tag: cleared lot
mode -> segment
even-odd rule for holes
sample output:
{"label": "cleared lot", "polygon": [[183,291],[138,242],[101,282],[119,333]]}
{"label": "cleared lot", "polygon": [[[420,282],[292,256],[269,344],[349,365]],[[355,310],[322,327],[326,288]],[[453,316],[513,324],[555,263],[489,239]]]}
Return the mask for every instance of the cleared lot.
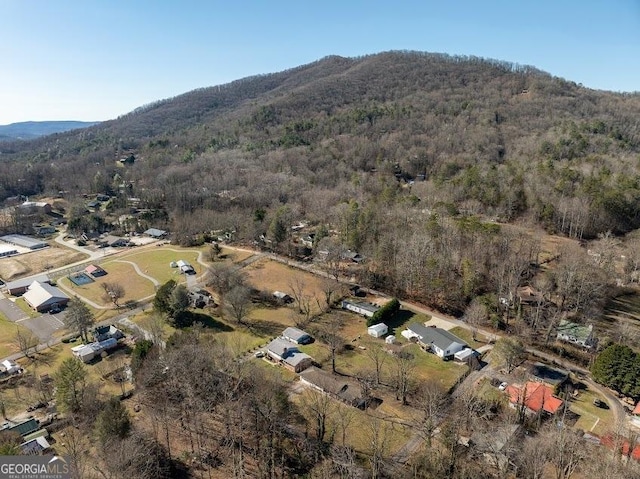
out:
{"label": "cleared lot", "polygon": [[62,320],[64,312],[55,315],[47,313],[34,318],[28,318],[17,321],[21,326],[26,327],[43,342],[48,341],[53,336],[55,332],[63,328],[64,324]]}
{"label": "cleared lot", "polygon": [[2,298],[0,301],[0,312],[9,320],[13,322],[20,320],[28,316],[18,307],[15,303],[8,299]]}

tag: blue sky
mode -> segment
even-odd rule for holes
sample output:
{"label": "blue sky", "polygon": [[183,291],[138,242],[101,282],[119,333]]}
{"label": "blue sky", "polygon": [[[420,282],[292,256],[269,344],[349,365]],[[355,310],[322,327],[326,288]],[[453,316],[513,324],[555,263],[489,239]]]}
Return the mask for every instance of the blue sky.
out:
{"label": "blue sky", "polygon": [[415,50],[479,56],[528,64],[592,88],[619,91],[640,91],[640,0],[470,1],[349,1],[209,0],[153,1],[147,0],[0,0],[0,124],[31,120],[104,120],[116,117],[142,105],[197,88],[225,83],[249,75],[279,71],[332,55],[353,56],[391,50]]}

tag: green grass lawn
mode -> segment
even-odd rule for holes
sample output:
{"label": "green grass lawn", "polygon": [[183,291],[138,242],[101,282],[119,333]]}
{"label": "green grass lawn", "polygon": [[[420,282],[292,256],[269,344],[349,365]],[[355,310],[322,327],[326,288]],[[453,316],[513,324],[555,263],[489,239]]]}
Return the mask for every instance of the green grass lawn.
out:
{"label": "green grass lawn", "polygon": [[412,344],[403,348],[403,352],[408,352],[414,355],[416,365],[414,377],[424,381],[433,381],[439,383],[446,391],[455,385],[460,378],[466,373],[468,366],[452,361],[444,361],[434,354],[428,353],[424,351],[416,344]]}
{"label": "green grass lawn", "polygon": [[8,320],[5,316],[0,313],[0,358],[3,358],[18,351],[18,347],[14,339],[17,331],[19,330],[25,334],[30,334],[29,330],[17,323],[14,323]]}
{"label": "green grass lawn", "polygon": [[101,285],[108,282],[113,282],[122,285],[125,290],[125,296],[119,301],[122,305],[128,300],[138,300],[153,295],[155,291],[155,286],[150,280],[138,275],[132,264],[110,261],[101,266],[109,273],[103,277],[97,278],[95,282],[80,286],[75,285],[67,278],[63,278],[58,281],[73,294],[77,294],[94,302],[99,305],[108,307],[112,305],[111,301],[104,298],[105,292]]}
{"label": "green grass lawn", "polygon": [[30,317],[33,318],[37,317],[41,315],[42,314],[32,309],[23,297],[18,297],[15,301],[16,306],[17,306]]}
{"label": "green grass lawn", "polygon": [[[179,283],[185,282],[184,274],[183,276],[177,268],[171,268],[170,263],[180,260],[184,260],[190,263],[196,270],[197,274],[202,274],[202,266],[196,261],[199,253],[199,250],[183,250],[177,247],[159,247],[156,249],[150,249],[143,251],[133,253],[117,258],[120,260],[135,262],[143,273],[155,278],[161,285],[172,279]],[[108,272],[113,262],[108,261],[101,264]],[[171,251],[175,249],[179,251]]]}
{"label": "green grass lawn", "polygon": [[469,330],[460,326],[457,326],[448,331],[455,335],[464,340],[467,345],[474,349],[484,346],[488,343],[487,338],[483,335],[479,333],[476,334],[477,340],[473,341],[472,332]]}
{"label": "green grass lawn", "polygon": [[601,435],[614,429],[614,423],[613,414],[610,409],[606,409],[595,406],[593,402],[596,398],[606,403],[605,399],[595,392],[588,389],[580,392],[577,399],[571,400],[570,405],[570,410],[581,416],[574,427]]}

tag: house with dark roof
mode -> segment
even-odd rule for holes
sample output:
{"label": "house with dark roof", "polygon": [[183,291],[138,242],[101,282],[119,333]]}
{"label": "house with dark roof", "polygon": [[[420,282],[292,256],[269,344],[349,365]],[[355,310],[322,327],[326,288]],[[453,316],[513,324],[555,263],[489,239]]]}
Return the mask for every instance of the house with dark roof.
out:
{"label": "house with dark roof", "polygon": [[554,396],[554,390],[550,387],[541,383],[529,381],[522,386],[514,385],[510,385],[504,390],[508,394],[512,408],[524,407],[526,413],[530,414],[545,413],[552,415],[556,414],[564,404],[563,400]]}
{"label": "house with dark roof", "polygon": [[108,339],[113,338],[117,340],[123,338],[124,334],[114,325],[105,325],[97,327],[93,330],[93,336],[95,341],[104,341]]}
{"label": "house with dark roof", "polygon": [[309,334],[304,331],[294,327],[288,327],[282,332],[282,337],[296,344],[307,344],[311,342],[313,338]]}
{"label": "house with dark roof", "polygon": [[556,338],[559,340],[571,343],[581,347],[590,348],[594,347],[596,344],[596,340],[593,334],[593,325],[585,325],[562,319],[557,328],[557,333]]}
{"label": "house with dark roof", "polygon": [[356,383],[351,381],[344,377],[338,377],[313,366],[300,373],[300,381],[304,384],[354,407],[365,409],[366,405],[366,401],[361,394],[362,388]]}
{"label": "house with dark roof", "polygon": [[458,352],[468,346],[464,341],[448,331],[435,327],[426,327],[423,325],[414,323],[409,325],[407,329],[401,333],[406,339],[416,339],[419,344],[424,348],[432,352],[443,359],[450,359]]}
{"label": "house with dark roof", "polygon": [[28,435],[40,429],[39,421],[32,418],[25,421],[18,423],[10,424],[12,423],[7,423],[3,426],[2,430],[6,430],[11,432],[15,432],[19,434],[23,437]]}
{"label": "house with dark roof", "polygon": [[87,266],[84,271],[93,277],[98,277],[105,276],[107,273],[104,269],[99,266],[92,264],[88,266]]}
{"label": "house with dark roof", "polygon": [[299,351],[296,344],[283,338],[279,337],[270,342],[267,346],[266,349],[268,357],[295,372],[299,373],[312,365],[314,361],[313,358],[305,353]]}

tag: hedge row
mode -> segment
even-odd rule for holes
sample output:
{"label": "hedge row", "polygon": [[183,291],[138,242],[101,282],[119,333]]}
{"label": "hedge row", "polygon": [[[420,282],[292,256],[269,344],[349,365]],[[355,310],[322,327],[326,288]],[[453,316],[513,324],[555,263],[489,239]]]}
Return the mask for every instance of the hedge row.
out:
{"label": "hedge row", "polygon": [[370,326],[384,322],[388,320],[395,315],[400,308],[400,302],[395,297],[391,300],[374,313],[374,315],[367,320],[367,326]]}

